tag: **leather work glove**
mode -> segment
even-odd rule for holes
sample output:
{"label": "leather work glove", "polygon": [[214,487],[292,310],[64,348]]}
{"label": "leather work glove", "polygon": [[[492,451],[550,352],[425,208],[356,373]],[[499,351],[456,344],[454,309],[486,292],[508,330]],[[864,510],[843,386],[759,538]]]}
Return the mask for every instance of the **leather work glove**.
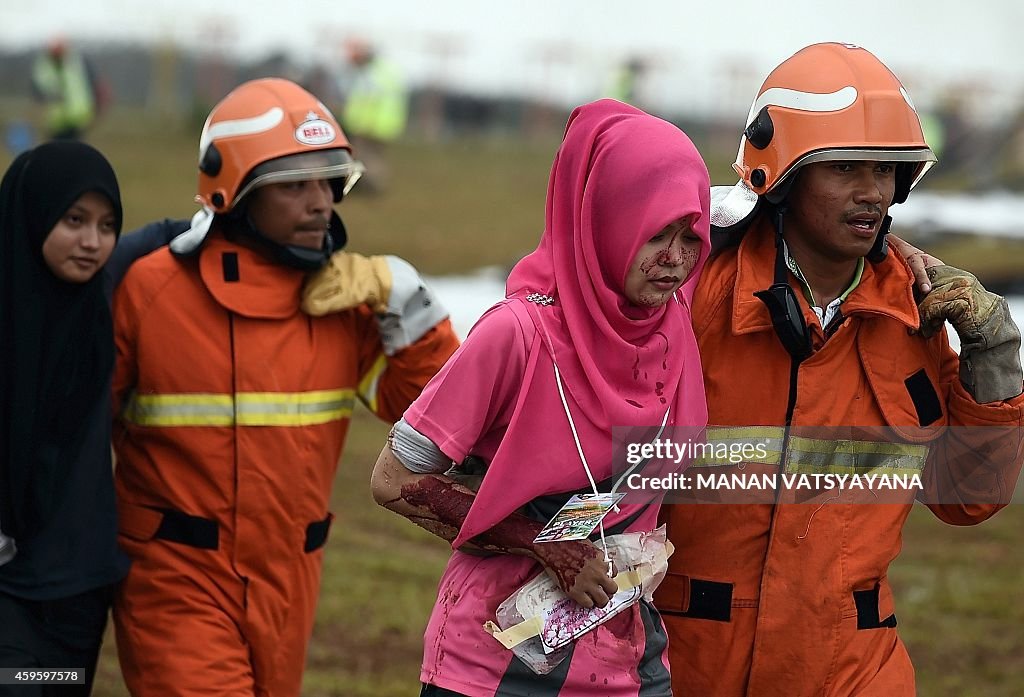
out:
{"label": "leather work glove", "polygon": [[325,266],[307,279],[302,294],[302,308],[307,314],[318,316],[350,309],[366,303],[377,314],[387,313],[392,284],[392,274],[385,256],[366,256],[342,251],[332,255]]}
{"label": "leather work glove", "polygon": [[302,294],[302,308],[308,315],[319,316],[351,309],[366,303],[375,313],[382,345],[386,355],[391,356],[416,342],[435,326],[449,316],[448,312],[414,267],[399,257],[387,255],[369,257],[342,251],[333,254],[326,266],[307,279]]}
{"label": "leather work glove", "polygon": [[951,266],[941,265],[926,269],[933,288],[920,302],[921,334],[927,337],[937,333],[945,321],[949,321],[961,340],[960,365],[960,381],[979,404],[1009,399],[1021,394],[1024,389],[1024,382],[1019,353],[1021,341],[1019,330],[1011,317],[1005,299],[986,290],[974,275]]}

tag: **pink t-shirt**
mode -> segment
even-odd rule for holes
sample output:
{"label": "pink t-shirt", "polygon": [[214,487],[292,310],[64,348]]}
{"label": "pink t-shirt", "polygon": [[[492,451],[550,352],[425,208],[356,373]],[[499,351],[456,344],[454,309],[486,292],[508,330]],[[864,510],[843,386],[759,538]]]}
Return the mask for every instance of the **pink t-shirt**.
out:
{"label": "pink t-shirt", "polygon": [[[405,413],[405,419],[457,463],[471,453],[491,464],[506,443],[502,440],[514,415],[518,432],[537,435],[521,453],[504,452],[498,461],[506,463],[499,472],[488,471],[475,506],[485,504],[490,496],[510,497],[522,505],[535,496],[577,490],[589,484],[561,406],[549,354],[536,344],[540,339],[528,316],[510,300],[495,306],[477,324],[466,341]],[[572,655],[546,677],[534,674],[482,628],[485,622],[495,619],[497,606],[542,569],[531,559],[513,555],[477,556],[455,551],[440,582],[438,596],[426,630],[421,681],[464,694],[510,697],[609,695],[615,697],[670,695],[665,632],[654,608],[643,601],[577,640]],[[584,411],[566,394],[594,478],[599,481],[611,476],[611,434],[590,424]],[[626,530],[650,530],[656,526],[657,506],[648,506]],[[637,513],[639,506],[622,506],[622,512],[609,514],[605,526],[611,527]]]}

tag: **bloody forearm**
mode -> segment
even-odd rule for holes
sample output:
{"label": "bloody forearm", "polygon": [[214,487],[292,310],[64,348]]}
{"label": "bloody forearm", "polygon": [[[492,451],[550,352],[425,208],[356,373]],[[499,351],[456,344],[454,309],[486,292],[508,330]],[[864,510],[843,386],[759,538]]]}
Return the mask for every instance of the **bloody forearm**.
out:
{"label": "bloody forearm", "polygon": [[[582,541],[543,543],[532,542],[544,525],[519,513],[514,513],[495,526],[470,540],[474,548],[494,552],[527,556],[541,562],[564,588],[572,588],[577,576],[591,559],[600,555],[599,550],[588,542]],[[417,512],[398,511],[419,525],[451,542],[465,521],[474,500],[474,494],[469,490],[444,477],[433,475],[426,475],[401,486],[400,500]]]}

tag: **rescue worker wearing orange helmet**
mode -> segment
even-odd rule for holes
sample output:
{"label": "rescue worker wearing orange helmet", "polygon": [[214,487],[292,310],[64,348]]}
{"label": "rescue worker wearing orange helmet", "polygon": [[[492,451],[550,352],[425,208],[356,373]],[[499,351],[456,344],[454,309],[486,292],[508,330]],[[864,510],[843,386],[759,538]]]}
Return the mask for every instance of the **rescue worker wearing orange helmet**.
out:
{"label": "rescue worker wearing orange helmet", "polygon": [[[394,257],[364,257],[339,251],[347,234],[334,208],[358,177],[360,167],[333,115],[312,95],[285,79],[262,79],[240,85],[212,110],[200,138],[198,198],[204,206],[187,232],[132,266],[115,295],[114,325],[117,354],[114,388],[120,543],[134,562],[114,604],[119,660],[132,695],[221,695],[298,696],[314,617],[324,545],[333,516],[327,510],[332,481],[356,398],[389,423],[396,420],[458,345],[446,313],[410,265]],[[300,309],[306,279],[331,259],[330,276],[343,300],[330,315],[313,316]]]}
{"label": "rescue worker wearing orange helmet", "polygon": [[[945,265],[927,269],[932,290],[916,304],[911,271],[901,254],[886,248],[890,205],[901,203],[935,160],[923,137],[917,112],[901,82],[870,52],[851,45],[828,43],[809,46],[782,63],[769,75],[752,105],[734,168],[742,179],[736,186],[714,189],[712,223],[720,241],[694,296],[694,326],[701,352],[709,410],[708,443],[761,444],[750,460],[737,464],[696,461],[690,475],[797,473],[834,476],[833,486],[802,493],[777,475],[773,491],[718,491],[695,497],[722,505],[686,505],[684,494],[670,498],[661,515],[676,550],[655,600],[668,628],[674,693],[707,697],[914,696],[914,671],[898,633],[887,569],[901,548],[901,530],[916,497],[944,522],[957,525],[979,524],[1008,503],[1022,466],[1022,395],[1020,336],[1003,299],[986,291],[971,274]],[[884,474],[897,490],[858,491],[835,483],[853,475]],[[947,319],[960,334],[960,357],[950,349],[942,324]]]}

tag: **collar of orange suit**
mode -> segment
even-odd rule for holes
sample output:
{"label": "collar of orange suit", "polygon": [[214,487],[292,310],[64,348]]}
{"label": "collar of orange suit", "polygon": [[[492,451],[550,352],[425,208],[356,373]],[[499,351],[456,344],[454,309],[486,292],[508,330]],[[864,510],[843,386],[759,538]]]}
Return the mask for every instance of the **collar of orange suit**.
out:
{"label": "collar of orange suit", "polygon": [[199,265],[201,277],[205,286],[220,305],[233,312],[246,317],[259,319],[287,319],[300,311],[300,294],[305,275],[303,271],[280,265],[249,246],[230,241],[221,234],[212,232],[201,249]]}

